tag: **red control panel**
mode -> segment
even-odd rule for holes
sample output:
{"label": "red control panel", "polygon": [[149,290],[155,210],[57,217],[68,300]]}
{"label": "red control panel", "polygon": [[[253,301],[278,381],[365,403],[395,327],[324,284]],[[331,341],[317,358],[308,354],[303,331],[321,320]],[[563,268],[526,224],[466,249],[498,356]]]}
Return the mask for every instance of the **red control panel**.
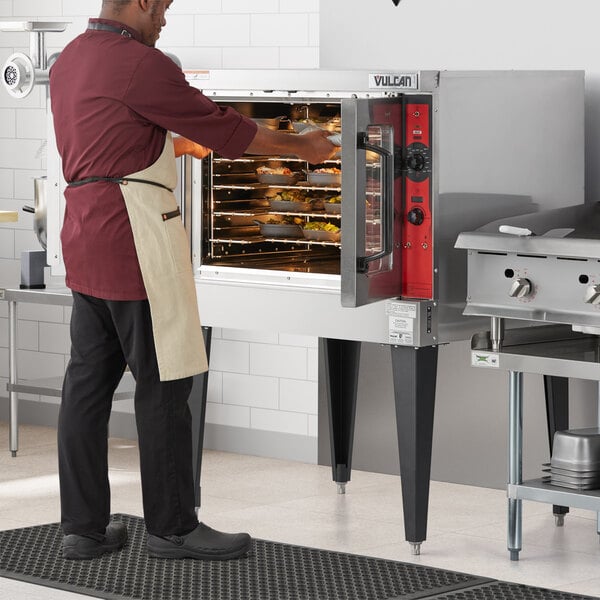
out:
{"label": "red control panel", "polygon": [[432,172],[431,131],[431,104],[428,98],[408,97],[405,104],[404,147],[405,163],[403,171],[403,210],[401,230],[402,258],[402,296],[410,298],[433,299],[433,257],[431,179]]}
{"label": "red control panel", "polygon": [[387,272],[379,272],[371,278],[370,292],[373,297],[401,296],[406,298],[433,299],[432,188],[431,97],[423,95],[407,95],[400,98],[383,100],[374,104],[372,117],[374,123],[393,125],[395,170],[394,179],[394,216],[393,233],[394,245],[392,256],[393,269]]}

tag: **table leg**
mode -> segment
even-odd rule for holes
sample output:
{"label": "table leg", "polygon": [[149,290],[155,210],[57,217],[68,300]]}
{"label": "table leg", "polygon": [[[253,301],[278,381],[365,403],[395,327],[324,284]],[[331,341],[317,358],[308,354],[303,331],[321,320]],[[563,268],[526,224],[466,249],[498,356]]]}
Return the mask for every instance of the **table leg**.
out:
{"label": "table leg", "polygon": [[[522,483],[522,457],[523,435],[522,429],[523,421],[523,376],[521,372],[509,371],[509,429],[508,456],[509,484],[517,485]],[[522,500],[508,498],[508,549],[510,553],[510,559],[515,561],[519,559],[519,553],[522,547]]]}
{"label": "table leg", "polygon": [[16,457],[18,449],[18,393],[13,390],[13,386],[17,384],[17,302],[11,299],[8,303],[9,330],[8,333],[9,355],[9,375],[8,379],[9,401],[9,445],[12,457]]}

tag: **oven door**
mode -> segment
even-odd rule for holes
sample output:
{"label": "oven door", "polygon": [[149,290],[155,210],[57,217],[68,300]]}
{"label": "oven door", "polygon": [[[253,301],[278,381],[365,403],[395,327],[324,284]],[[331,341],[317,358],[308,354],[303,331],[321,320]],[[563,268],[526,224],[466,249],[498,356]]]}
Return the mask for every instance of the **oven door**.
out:
{"label": "oven door", "polygon": [[341,276],[341,302],[344,307],[356,307],[380,300],[400,296],[402,285],[400,251],[402,202],[401,169],[396,169],[401,160],[401,156],[394,156],[400,146],[402,123],[402,98],[382,99],[350,99],[342,101],[342,194],[343,198]]}

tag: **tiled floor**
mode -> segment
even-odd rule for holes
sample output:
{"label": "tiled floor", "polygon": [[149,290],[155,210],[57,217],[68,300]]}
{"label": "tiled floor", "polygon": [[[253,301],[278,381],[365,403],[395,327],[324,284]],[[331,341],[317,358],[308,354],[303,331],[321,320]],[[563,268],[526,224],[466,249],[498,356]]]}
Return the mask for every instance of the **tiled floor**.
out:
{"label": "tiled floor", "polygon": [[[510,562],[506,549],[506,499],[504,491],[435,482],[431,484],[428,537],[419,556],[412,556],[404,538],[400,483],[398,477],[354,471],[345,495],[338,495],[329,468],[292,462],[207,451],[204,456],[202,485],[203,497],[202,519],[212,526],[226,530],[245,530],[260,538],[423,564],[505,580],[600,597],[600,550],[595,513],[575,510],[567,516],[564,528],[555,527],[550,505],[524,502],[523,550],[519,562]],[[7,423],[0,423],[0,530],[58,521],[59,515],[58,486],[54,429],[25,426],[20,427],[20,450],[17,458],[9,457]],[[113,439],[110,444],[110,454],[113,512],[142,515],[137,448],[129,441]],[[0,600],[20,600],[90,598],[0,578]]]}

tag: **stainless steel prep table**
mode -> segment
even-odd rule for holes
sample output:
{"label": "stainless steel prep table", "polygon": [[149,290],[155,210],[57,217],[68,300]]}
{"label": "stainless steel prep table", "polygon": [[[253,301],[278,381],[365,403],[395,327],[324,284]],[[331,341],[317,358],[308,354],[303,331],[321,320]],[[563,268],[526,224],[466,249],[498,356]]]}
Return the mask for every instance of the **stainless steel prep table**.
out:
{"label": "stainless steel prep table", "polygon": [[[507,488],[508,502],[508,549],[512,560],[517,560],[522,546],[522,500],[529,500],[550,503],[560,507],[573,507],[598,512],[598,530],[600,534],[600,490],[577,491],[553,486],[543,482],[542,477],[527,481],[522,481],[523,417],[523,372],[563,378],[574,378],[600,381],[600,336],[574,332],[569,325],[545,325],[506,330],[500,350],[493,350],[490,332],[479,333],[473,336],[471,345],[473,366],[506,370],[509,374],[509,434],[508,455],[509,479]],[[557,524],[561,524],[563,513],[557,516]]]}
{"label": "stainless steel prep table", "polygon": [[8,302],[8,351],[9,367],[7,389],[9,396],[9,448],[13,457],[17,455],[18,447],[18,392],[60,397],[61,393],[63,376],[41,380],[30,381],[19,383],[18,376],[17,345],[17,304],[21,302],[50,305],[72,306],[72,297],[69,289],[63,288],[50,288],[42,290],[14,289],[0,289],[0,299]]}

